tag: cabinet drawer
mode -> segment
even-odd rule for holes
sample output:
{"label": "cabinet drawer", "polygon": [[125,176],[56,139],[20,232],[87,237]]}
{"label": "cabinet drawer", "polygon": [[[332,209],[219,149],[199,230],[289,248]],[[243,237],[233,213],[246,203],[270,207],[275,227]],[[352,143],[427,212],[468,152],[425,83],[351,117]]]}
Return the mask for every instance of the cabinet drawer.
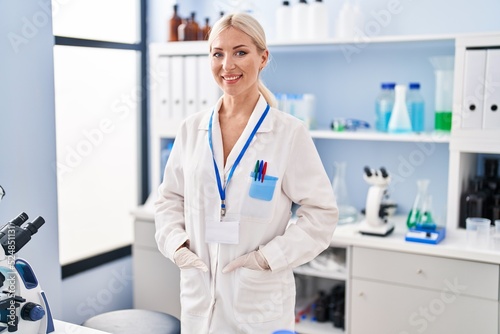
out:
{"label": "cabinet drawer", "polygon": [[136,220],[134,223],[134,245],[157,249],[157,246],[155,238],[155,233],[156,229],[155,227],[155,223],[151,221]]}
{"label": "cabinet drawer", "polygon": [[499,265],[422,255],[365,248],[353,247],[352,276],[358,278],[363,278],[407,285],[457,293],[495,300],[499,300]]}
{"label": "cabinet drawer", "polygon": [[440,334],[448,333],[459,334],[470,334],[474,333],[489,334],[498,333],[499,305],[497,301],[490,300],[462,295],[444,294],[439,291],[375,282],[362,279],[353,279],[351,288],[350,321],[350,334],[380,333],[413,333]]}

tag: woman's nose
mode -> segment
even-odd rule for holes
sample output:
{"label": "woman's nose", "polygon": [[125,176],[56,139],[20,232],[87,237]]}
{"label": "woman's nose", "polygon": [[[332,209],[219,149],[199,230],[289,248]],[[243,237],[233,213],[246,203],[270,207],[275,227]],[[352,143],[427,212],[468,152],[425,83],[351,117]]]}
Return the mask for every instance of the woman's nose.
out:
{"label": "woman's nose", "polygon": [[233,61],[230,57],[225,57],[223,61],[223,69],[226,70],[234,69],[235,65]]}

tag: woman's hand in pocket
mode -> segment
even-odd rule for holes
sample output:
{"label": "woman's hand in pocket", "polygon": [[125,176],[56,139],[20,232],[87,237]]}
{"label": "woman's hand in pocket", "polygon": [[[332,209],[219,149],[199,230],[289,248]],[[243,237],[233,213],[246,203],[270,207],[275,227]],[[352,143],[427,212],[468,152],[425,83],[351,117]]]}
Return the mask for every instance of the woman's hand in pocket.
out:
{"label": "woman's hand in pocket", "polygon": [[262,254],[260,250],[254,251],[239,257],[232,261],[227,265],[223,268],[222,273],[228,273],[238,268],[243,267],[249,269],[261,271],[269,270],[270,268],[268,262]]}
{"label": "woman's hand in pocket", "polygon": [[197,268],[205,272],[209,271],[206,265],[196,254],[191,251],[186,247],[180,247],[174,254],[174,261],[177,266],[182,269],[193,268]]}

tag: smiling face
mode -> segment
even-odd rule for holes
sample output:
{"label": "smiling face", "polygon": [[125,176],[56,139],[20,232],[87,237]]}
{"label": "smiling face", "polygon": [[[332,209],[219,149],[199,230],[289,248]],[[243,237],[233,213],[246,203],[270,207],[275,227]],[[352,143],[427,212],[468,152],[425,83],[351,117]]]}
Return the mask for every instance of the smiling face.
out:
{"label": "smiling face", "polygon": [[211,47],[211,67],[213,75],[217,83],[224,93],[233,97],[242,96],[247,96],[258,92],[258,82],[260,70],[266,65],[268,57],[268,50],[260,51],[249,36],[241,31],[233,27],[229,27],[221,32],[213,41]]}

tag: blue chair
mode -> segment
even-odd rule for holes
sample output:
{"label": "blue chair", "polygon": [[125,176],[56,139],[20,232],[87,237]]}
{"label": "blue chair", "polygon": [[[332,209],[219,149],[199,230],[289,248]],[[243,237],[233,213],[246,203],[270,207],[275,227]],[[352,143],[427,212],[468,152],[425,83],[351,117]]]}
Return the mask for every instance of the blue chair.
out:
{"label": "blue chair", "polygon": [[104,313],[90,318],[83,323],[82,326],[95,329],[114,334],[180,334],[180,321],[174,316],[161,312],[137,309],[128,309],[126,310],[121,310]]}

